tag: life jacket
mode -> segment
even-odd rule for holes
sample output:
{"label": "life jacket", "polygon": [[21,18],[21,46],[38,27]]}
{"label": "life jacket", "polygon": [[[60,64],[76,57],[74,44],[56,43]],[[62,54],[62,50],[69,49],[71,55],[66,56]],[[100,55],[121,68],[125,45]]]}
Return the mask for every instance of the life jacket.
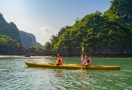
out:
{"label": "life jacket", "polygon": [[89,63],[90,62],[90,58],[86,58],[86,62]]}
{"label": "life jacket", "polygon": [[58,57],[58,61],[59,60],[58,62],[61,66],[63,64],[63,60],[62,57]]}

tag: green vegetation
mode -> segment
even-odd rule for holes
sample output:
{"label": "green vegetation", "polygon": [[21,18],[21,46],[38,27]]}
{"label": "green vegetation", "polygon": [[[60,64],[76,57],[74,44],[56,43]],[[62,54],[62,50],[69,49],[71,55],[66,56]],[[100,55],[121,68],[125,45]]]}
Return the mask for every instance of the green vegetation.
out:
{"label": "green vegetation", "polygon": [[38,46],[31,46],[29,49],[29,50],[32,56],[33,55],[47,55],[46,51],[44,50]]}
{"label": "green vegetation", "polygon": [[7,23],[4,19],[1,13],[0,15],[0,35],[5,35],[9,36],[13,39],[17,41],[17,42],[21,44],[21,41],[18,28],[16,26],[13,22]]}
{"label": "green vegetation", "polygon": [[[19,31],[15,24],[13,22],[7,23],[3,17],[2,13],[1,15],[0,13],[0,54],[5,54],[10,55],[14,54],[16,55],[21,54],[25,54],[29,52],[31,50],[27,50],[32,46],[38,46],[42,48],[44,47],[39,43],[36,42],[36,40],[35,36],[29,33],[23,32],[24,31]],[[43,51],[36,51],[37,53],[41,53]]]}
{"label": "green vegetation", "polygon": [[12,54],[10,55],[15,54],[21,54],[21,47],[22,49],[21,41],[18,28],[16,26],[13,22],[7,23],[3,17],[1,13],[0,16],[0,54]]}
{"label": "green vegetation", "polygon": [[132,33],[132,9],[131,4],[132,6],[132,1],[130,0],[112,0],[111,2],[112,4],[108,11],[102,13],[98,11],[97,11],[94,13],[87,15],[83,18],[79,20],[79,18],[78,17],[76,21],[75,19],[75,24],[72,26],[66,26],[60,29],[60,30],[58,33],[58,35],[53,35],[50,40],[50,42],[47,42],[45,45],[45,50],[55,52],[56,54],[56,52],[64,54],[69,54],[71,55],[76,54],[80,54],[81,52],[81,47],[83,46],[85,47],[85,51],[86,53],[97,54],[121,54],[125,53],[129,54],[132,53],[132,37],[131,39]]}
{"label": "green vegetation", "polygon": [[0,35],[0,54],[11,54],[12,55],[13,54],[20,53],[21,48],[21,44],[19,43],[17,43],[17,41],[12,39],[11,37],[4,35]]}
{"label": "green vegetation", "polygon": [[[52,55],[57,53],[61,53],[61,54],[70,56],[76,55],[80,55],[81,53],[81,48],[83,45],[85,49],[84,51],[85,53],[101,55],[99,54],[132,54],[132,9],[131,4],[132,6],[132,0],[111,0],[111,5],[109,9],[106,12],[102,13],[98,11],[94,13],[87,15],[81,19],[77,18],[76,17],[75,24],[72,26],[65,26],[61,28],[57,35],[52,35],[50,41],[45,43],[44,47],[43,46],[36,42],[36,38],[32,34],[21,31],[19,31],[15,24],[13,22],[7,23],[3,17],[1,13],[0,16],[0,54],[21,54],[32,53],[36,55]],[[44,49],[45,50],[41,49],[43,47]]]}

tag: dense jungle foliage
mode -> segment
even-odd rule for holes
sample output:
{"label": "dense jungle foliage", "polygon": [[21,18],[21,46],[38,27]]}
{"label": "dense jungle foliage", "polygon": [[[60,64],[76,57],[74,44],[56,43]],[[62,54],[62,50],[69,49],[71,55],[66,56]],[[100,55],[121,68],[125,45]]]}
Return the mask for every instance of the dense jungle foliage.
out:
{"label": "dense jungle foliage", "polygon": [[111,5],[109,9],[107,11],[103,13],[99,11],[89,14],[84,17],[80,19],[76,17],[75,23],[71,26],[66,26],[62,27],[58,33],[59,34],[53,35],[51,36],[50,41],[45,43],[44,47],[45,51],[39,47],[43,47],[43,46],[36,42],[36,38],[32,34],[20,31],[18,29],[14,23],[13,22],[7,23],[4,18],[2,14],[0,14],[0,54],[8,54],[12,55],[15,54],[19,54],[23,55],[24,54],[29,53],[33,55],[53,55],[57,53],[60,53],[64,55],[71,56],[76,55],[80,55],[82,52],[81,48],[84,47],[84,53],[93,54],[97,55],[100,54],[131,54],[132,56],[132,9],[131,4],[132,6],[132,0],[111,0]]}
{"label": "dense jungle foliage", "polygon": [[17,42],[17,41],[13,39],[9,36],[4,35],[0,35],[0,54],[11,54],[11,55],[19,53],[20,55],[21,51],[21,44]]}
{"label": "dense jungle foliage", "polygon": [[51,51],[54,53],[68,54],[71,55],[80,54],[81,52],[81,47],[84,46],[85,50],[84,52],[86,53],[93,54],[132,54],[132,9],[131,4],[132,6],[132,0],[113,0],[111,1],[111,5],[110,7],[106,12],[102,13],[98,11],[97,11],[94,13],[87,15],[83,18],[79,19],[78,17],[75,21],[75,24],[72,26],[65,26],[61,28],[57,35],[52,35],[49,43],[47,41],[44,47],[46,51]]}

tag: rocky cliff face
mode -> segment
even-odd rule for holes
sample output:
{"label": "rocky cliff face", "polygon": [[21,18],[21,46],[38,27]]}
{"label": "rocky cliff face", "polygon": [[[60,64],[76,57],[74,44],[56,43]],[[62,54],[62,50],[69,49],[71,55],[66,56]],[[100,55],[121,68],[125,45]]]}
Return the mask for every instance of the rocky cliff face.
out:
{"label": "rocky cliff face", "polygon": [[64,32],[59,35],[53,36],[51,39],[51,43],[50,43],[44,46],[49,47],[51,48],[46,48],[47,51],[50,51],[50,49],[56,52],[58,52],[64,54],[81,54],[81,46],[84,46],[85,48],[84,52],[86,53],[93,54],[132,54],[132,5],[132,0],[111,0],[111,5],[109,9],[106,12],[102,13],[98,11],[97,11],[94,13],[87,15],[83,18],[79,20],[69,29],[65,28]]}
{"label": "rocky cliff face", "polygon": [[19,32],[21,38],[22,44],[23,47],[28,48],[31,46],[33,46],[32,42],[33,42],[32,38],[27,35],[26,32],[20,31]]}
{"label": "rocky cliff face", "polygon": [[32,34],[31,33],[27,33],[27,35],[31,38],[32,38],[33,41],[32,42],[33,46],[38,46],[42,48],[44,48],[41,44],[36,41],[36,37]]}
{"label": "rocky cliff face", "polygon": [[30,48],[32,46],[38,46],[42,48],[44,47],[39,43],[37,42],[35,36],[33,34],[22,31],[19,31],[22,42],[22,46],[26,48]]}
{"label": "rocky cliff face", "polygon": [[112,0],[111,2],[112,4],[108,11],[114,14],[117,14],[122,22],[123,23],[127,23],[131,25],[132,27],[132,0]]}
{"label": "rocky cliff face", "polygon": [[5,35],[9,36],[13,39],[20,43],[21,43],[21,41],[18,28],[16,26],[13,22],[7,23],[3,17],[2,13],[1,15],[0,13],[0,35]]}
{"label": "rocky cliff face", "polygon": [[10,36],[14,41],[15,39],[18,43],[22,44],[23,47],[28,48],[32,46],[40,46],[42,48],[44,47],[39,43],[37,42],[35,36],[32,34],[21,31],[19,31],[17,27],[13,22],[7,23],[2,14],[0,14],[0,35],[5,35]]}

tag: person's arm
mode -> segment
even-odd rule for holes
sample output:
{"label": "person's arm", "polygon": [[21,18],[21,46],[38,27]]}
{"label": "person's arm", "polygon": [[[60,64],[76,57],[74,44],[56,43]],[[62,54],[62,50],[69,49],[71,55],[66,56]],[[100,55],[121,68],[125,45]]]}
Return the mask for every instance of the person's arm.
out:
{"label": "person's arm", "polygon": [[57,64],[59,59],[58,57],[57,60],[54,62]]}
{"label": "person's arm", "polygon": [[81,60],[83,61],[83,53],[81,56]]}
{"label": "person's arm", "polygon": [[82,58],[82,64],[85,60],[85,58],[82,53],[81,60]]}
{"label": "person's arm", "polygon": [[85,64],[86,60],[83,60],[83,64]]}

